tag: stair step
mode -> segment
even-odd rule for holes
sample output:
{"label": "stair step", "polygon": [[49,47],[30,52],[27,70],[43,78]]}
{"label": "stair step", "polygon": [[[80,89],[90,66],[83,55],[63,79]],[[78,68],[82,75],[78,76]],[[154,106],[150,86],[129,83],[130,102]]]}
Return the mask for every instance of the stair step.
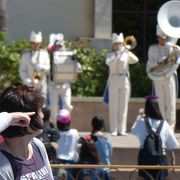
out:
{"label": "stair step", "polygon": [[[139,150],[139,142],[137,138],[133,135],[129,133],[127,136],[111,136],[112,142],[113,152],[113,156],[111,160],[111,164],[116,165],[136,165],[137,163],[137,158]],[[176,165],[180,165],[180,146],[175,150],[176,160]],[[175,133],[175,135],[180,145],[180,133]],[[80,136],[82,136],[90,134],[90,132],[79,132]],[[111,135],[108,133],[107,133],[107,134]]]}

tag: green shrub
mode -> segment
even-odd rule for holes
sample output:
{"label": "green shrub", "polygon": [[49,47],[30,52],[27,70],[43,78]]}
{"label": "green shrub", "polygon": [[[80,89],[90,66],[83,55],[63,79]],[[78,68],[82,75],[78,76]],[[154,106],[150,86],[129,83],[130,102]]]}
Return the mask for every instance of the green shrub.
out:
{"label": "green shrub", "polygon": [[19,62],[21,54],[28,46],[28,44],[26,40],[21,40],[15,41],[10,44],[9,44],[6,42],[7,38],[6,34],[0,33],[0,90],[2,90],[6,88],[12,84],[16,82],[20,82],[20,79],[18,71],[19,66]]}
{"label": "green shrub", "polygon": [[77,80],[76,81],[73,85],[72,87],[73,95],[78,96],[102,96],[106,83],[108,75],[108,68],[105,64],[105,57],[107,52],[108,51],[104,49],[100,51],[95,50],[97,49],[85,48],[87,49],[78,49],[77,52],[77,56],[78,60],[81,64],[83,69],[83,72],[78,74]]}

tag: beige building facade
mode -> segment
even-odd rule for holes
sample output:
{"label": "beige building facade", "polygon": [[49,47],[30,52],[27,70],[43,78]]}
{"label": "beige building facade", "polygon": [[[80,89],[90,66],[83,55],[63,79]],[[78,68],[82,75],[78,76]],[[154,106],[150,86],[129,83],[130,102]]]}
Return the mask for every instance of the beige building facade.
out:
{"label": "beige building facade", "polygon": [[37,31],[41,31],[45,37],[48,37],[50,33],[63,33],[66,40],[75,40],[81,38],[99,39],[106,40],[111,38],[112,2],[111,0],[8,0],[6,1],[7,23],[7,30],[9,34],[11,40],[15,40],[23,38],[28,38],[31,30]]}

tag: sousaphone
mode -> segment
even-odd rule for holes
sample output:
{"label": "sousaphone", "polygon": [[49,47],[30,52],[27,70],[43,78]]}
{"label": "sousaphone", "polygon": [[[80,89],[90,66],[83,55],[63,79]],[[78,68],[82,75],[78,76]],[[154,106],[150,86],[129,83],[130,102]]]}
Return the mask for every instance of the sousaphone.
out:
{"label": "sousaphone", "polygon": [[[157,16],[157,20],[160,27],[163,32],[171,39],[175,39],[180,38],[180,1],[178,0],[171,0],[173,1],[169,1],[162,5],[159,10]],[[170,53],[169,56],[164,59],[163,63],[152,68],[149,68],[147,65],[147,72],[150,79],[155,80],[160,80],[164,78],[164,77],[168,77],[172,75],[177,69],[179,65],[179,63],[176,63],[179,61],[180,58],[175,56],[175,53]],[[174,46],[175,44],[171,42],[168,44]],[[177,58],[178,58],[178,60],[177,62]]]}

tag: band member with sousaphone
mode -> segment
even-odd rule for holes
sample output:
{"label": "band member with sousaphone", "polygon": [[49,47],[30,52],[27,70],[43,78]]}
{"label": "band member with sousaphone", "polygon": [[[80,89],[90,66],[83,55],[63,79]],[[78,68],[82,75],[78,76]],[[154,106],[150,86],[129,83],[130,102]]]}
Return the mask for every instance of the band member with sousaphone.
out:
{"label": "band member with sousaphone", "polygon": [[112,42],[113,52],[112,52],[108,54],[106,59],[106,63],[109,67],[108,90],[109,88],[109,110],[110,130],[112,135],[115,136],[119,135],[123,136],[127,135],[126,131],[127,121],[128,101],[129,103],[130,89],[129,64],[134,64],[138,62],[138,58],[131,52],[130,51],[130,47],[134,45],[135,41],[131,38],[129,38],[133,40],[131,46],[127,45],[126,44],[124,38],[123,33],[117,34],[113,33],[112,38]]}
{"label": "band member with sousaphone", "polygon": [[167,120],[167,121],[173,130],[175,129],[176,117],[176,81],[177,76],[176,69],[177,69],[179,65],[177,62],[177,58],[180,54],[180,47],[176,45],[173,43],[168,42],[169,37],[163,32],[159,25],[157,25],[156,29],[156,33],[158,44],[155,44],[150,46],[148,52],[148,59],[146,67],[146,70],[149,77],[153,82],[153,84],[156,96],[159,96],[158,100],[163,119]]}
{"label": "band member with sousaphone", "polygon": [[23,83],[30,86],[34,86],[36,88],[40,89],[44,97],[47,99],[47,77],[46,77],[49,72],[50,68],[50,61],[48,52],[44,49],[41,48],[42,38],[42,34],[41,32],[35,33],[33,30],[30,35],[29,41],[30,41],[31,48],[29,51],[25,51],[22,56],[21,59],[19,69],[19,73]]}

